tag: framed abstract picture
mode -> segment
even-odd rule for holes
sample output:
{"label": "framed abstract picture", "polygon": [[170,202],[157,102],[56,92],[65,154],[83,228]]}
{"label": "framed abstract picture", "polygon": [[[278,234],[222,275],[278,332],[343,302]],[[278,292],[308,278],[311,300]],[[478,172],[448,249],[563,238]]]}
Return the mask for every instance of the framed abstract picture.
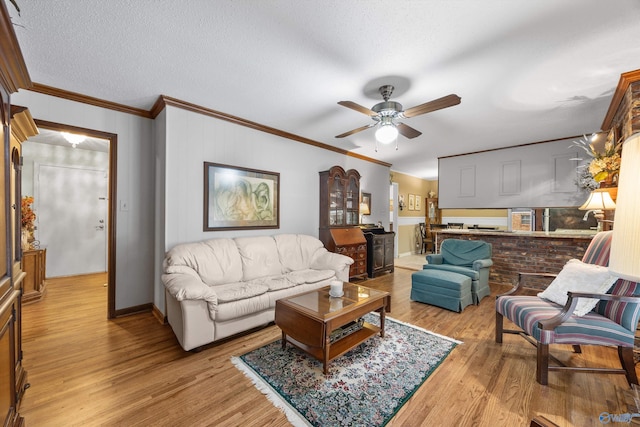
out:
{"label": "framed abstract picture", "polygon": [[208,162],[204,162],[204,231],[244,229],[258,229],[279,228],[279,173],[251,169]]}

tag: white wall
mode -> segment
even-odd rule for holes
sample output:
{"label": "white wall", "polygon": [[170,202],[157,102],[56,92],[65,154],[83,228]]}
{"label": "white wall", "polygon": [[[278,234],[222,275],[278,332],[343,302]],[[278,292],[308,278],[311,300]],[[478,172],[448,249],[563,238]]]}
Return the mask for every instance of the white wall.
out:
{"label": "white wall", "polygon": [[590,193],[581,189],[576,184],[578,160],[582,152],[572,145],[572,141],[569,139],[469,154],[439,159],[439,208],[507,208],[530,207],[571,207],[580,206]]}
{"label": "white wall", "polygon": [[[34,196],[33,208],[36,215],[35,237],[40,243],[41,247],[47,247],[48,253],[46,258],[47,270],[47,277],[63,276],[106,271],[106,243],[107,229],[86,233],[88,226],[91,231],[97,225],[99,219],[105,220],[108,215],[106,202],[97,199],[108,195],[106,189],[109,164],[109,153],[76,148],[39,143],[27,140],[22,145],[23,166],[22,167],[22,196]],[[47,170],[68,171],[65,173],[91,170],[88,176],[83,174],[83,180],[70,188],[42,177],[42,172]],[[55,201],[56,209],[64,209],[65,214],[62,221],[59,215],[41,215],[53,207],[42,205],[45,199]],[[51,191],[44,193],[43,186],[47,186]],[[90,176],[95,177],[97,181],[86,179]],[[59,200],[65,200],[66,204],[59,204]]]}
{"label": "white wall", "polygon": [[[318,236],[319,220],[319,172],[338,164],[345,169],[356,169],[361,175],[361,191],[372,193],[372,214],[369,222],[382,221],[387,228],[389,224],[389,168],[342,154],[290,140],[175,107],[169,106],[156,121],[156,148],[166,152],[156,154],[158,164],[166,163],[164,178],[158,176],[157,186],[164,197],[164,211],[157,216],[158,221],[164,214],[164,248],[167,250],[179,243],[226,237],[265,235],[288,233],[300,233]],[[280,229],[261,229],[203,232],[203,217],[204,161],[280,173]],[[164,309],[164,292],[161,283],[156,283],[155,303],[158,308]],[[161,265],[161,260],[156,258],[156,265]]]}
{"label": "white wall", "polygon": [[84,167],[104,170],[108,170],[108,153],[103,152],[86,150],[77,148],[58,146],[30,141],[27,141],[22,144],[22,155],[23,159],[22,174],[22,192],[23,196],[34,194],[34,163],[63,166],[71,166]]}
{"label": "white wall", "polygon": [[117,207],[121,201],[126,201],[129,207],[127,211],[118,211],[116,217],[116,231],[117,235],[116,256],[116,297],[115,310],[149,303],[153,301],[154,263],[154,161],[152,139],[152,120],[128,114],[28,91],[22,90],[11,96],[12,104],[28,107],[32,116],[37,119],[111,133],[117,134]]}

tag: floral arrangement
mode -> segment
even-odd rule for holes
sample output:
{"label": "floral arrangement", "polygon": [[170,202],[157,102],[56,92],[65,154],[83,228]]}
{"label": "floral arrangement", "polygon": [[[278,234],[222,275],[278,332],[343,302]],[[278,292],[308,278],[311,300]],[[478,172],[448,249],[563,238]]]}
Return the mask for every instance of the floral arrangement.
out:
{"label": "floral arrangement", "polygon": [[31,207],[35,199],[31,196],[24,196],[21,201],[21,223],[22,229],[28,230],[29,232],[33,232],[34,228],[34,223],[36,216]]}
{"label": "floral arrangement", "polygon": [[598,188],[600,181],[611,181],[619,173],[621,161],[621,157],[620,153],[622,148],[622,143],[615,144],[611,141],[607,141],[604,146],[604,152],[597,152],[592,142],[583,134],[583,139],[576,141],[571,145],[579,148],[586,152],[591,159],[588,164],[579,166],[578,169],[578,184],[581,188],[585,188],[591,190]]}

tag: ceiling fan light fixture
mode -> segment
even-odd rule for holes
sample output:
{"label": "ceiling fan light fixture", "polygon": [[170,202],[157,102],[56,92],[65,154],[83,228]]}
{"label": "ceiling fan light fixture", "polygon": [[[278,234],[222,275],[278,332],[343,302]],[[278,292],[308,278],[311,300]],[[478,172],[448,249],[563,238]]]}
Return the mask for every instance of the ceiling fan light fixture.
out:
{"label": "ceiling fan light fixture", "polygon": [[376,140],[382,144],[389,144],[396,140],[398,136],[398,131],[396,127],[392,122],[386,123],[382,122],[379,126],[375,133]]}

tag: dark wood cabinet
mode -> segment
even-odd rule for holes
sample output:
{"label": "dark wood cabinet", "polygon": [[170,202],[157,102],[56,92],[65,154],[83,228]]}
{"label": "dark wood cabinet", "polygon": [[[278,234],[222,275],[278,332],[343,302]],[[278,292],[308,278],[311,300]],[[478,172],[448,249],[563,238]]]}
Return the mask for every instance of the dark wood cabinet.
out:
{"label": "dark wood cabinet", "polygon": [[320,230],[320,239],[329,251],[337,253],[351,257],[355,261],[350,267],[349,278],[365,278],[367,275],[367,243],[364,235],[358,227],[351,228],[329,228]]}
{"label": "dark wood cabinet", "polygon": [[320,221],[319,238],[328,250],[348,256],[354,259],[354,263],[350,266],[349,278],[365,278],[367,274],[367,244],[362,230],[358,227],[359,219],[360,175],[356,170],[352,169],[345,171],[341,166],[334,166],[329,170],[320,172]]}
{"label": "dark wood cabinet", "polygon": [[394,271],[394,245],[395,233],[383,231],[365,232],[365,237],[367,241],[367,274],[371,279],[380,273]]}

